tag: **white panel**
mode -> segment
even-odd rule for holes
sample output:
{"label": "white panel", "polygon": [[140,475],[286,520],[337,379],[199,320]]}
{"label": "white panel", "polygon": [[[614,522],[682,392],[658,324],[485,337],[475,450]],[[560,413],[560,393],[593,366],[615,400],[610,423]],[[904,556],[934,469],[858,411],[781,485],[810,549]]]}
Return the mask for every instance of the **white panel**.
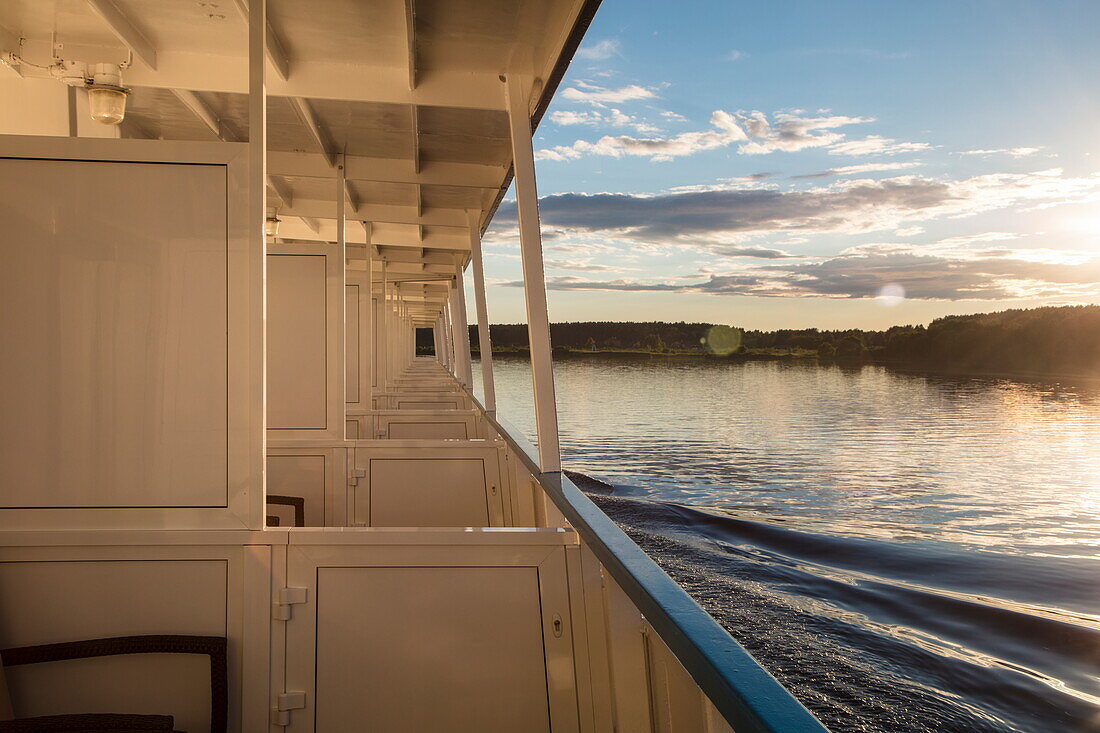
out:
{"label": "white panel", "polygon": [[360,403],[360,333],[361,329],[359,303],[359,295],[360,287],[356,285],[347,285],[346,289],[345,325],[346,339],[346,367],[345,371],[346,387],[346,403]]}
{"label": "white panel", "polygon": [[474,436],[468,435],[466,421],[446,422],[406,422],[390,421],[388,425],[387,437],[394,439],[457,439],[464,440]]}
{"label": "white panel", "polygon": [[372,296],[371,300],[372,314],[374,321],[372,351],[372,387],[379,388],[379,377],[381,369],[381,363],[380,358],[382,347],[384,329],[380,324],[384,323],[382,308],[378,298]]}
{"label": "white panel", "polygon": [[[327,458],[325,454],[302,455],[269,455],[267,459],[267,493],[273,495],[297,496],[305,499],[305,526],[325,526],[326,464]],[[268,514],[274,514],[284,520],[280,526],[289,526],[293,524],[293,509],[288,507],[268,505]]]}
{"label": "white panel", "polygon": [[361,437],[359,427],[360,424],[358,419],[347,419],[345,425],[345,437],[350,440],[358,439]]}
{"label": "white panel", "polygon": [[[433,527],[490,526],[484,460],[480,458],[463,459],[370,459],[369,509],[363,511],[357,506],[357,519],[368,514],[370,526]],[[357,504],[361,501],[357,493]]]}
{"label": "white panel", "polygon": [[68,89],[51,78],[42,79],[20,78],[4,70],[0,70],[0,99],[5,100],[0,106],[0,134],[11,135],[38,135],[69,136]]}
{"label": "white panel", "polygon": [[414,399],[399,399],[396,406],[398,409],[425,410],[461,409],[460,399],[450,400],[420,401]]}
{"label": "white panel", "polygon": [[268,393],[267,412],[269,429],[325,429],[327,425],[327,343],[326,260],[325,255],[269,254],[267,268],[267,373]]}
{"label": "white panel", "polygon": [[227,191],[225,166],[47,160],[0,159],[0,341],[5,347],[0,364],[0,400],[5,414],[0,424],[0,507],[214,507],[227,505]]}
{"label": "white panel", "polygon": [[316,726],[318,733],[343,733],[356,720],[374,730],[392,733],[435,731],[535,732],[550,730],[538,571],[532,567],[422,568],[319,568],[318,575]]}
{"label": "white panel", "polygon": [[[2,562],[0,570],[0,648],[119,636],[151,634],[227,635],[227,563],[221,560],[131,561]],[[89,712],[123,712],[175,715],[176,730],[209,730],[209,657],[194,655],[130,655],[9,667],[6,672],[17,716]]]}

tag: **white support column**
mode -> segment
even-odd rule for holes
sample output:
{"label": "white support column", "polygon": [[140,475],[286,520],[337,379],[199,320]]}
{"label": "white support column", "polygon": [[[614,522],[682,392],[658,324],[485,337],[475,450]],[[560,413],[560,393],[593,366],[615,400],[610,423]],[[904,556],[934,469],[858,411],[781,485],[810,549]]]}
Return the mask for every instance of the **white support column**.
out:
{"label": "white support column", "polygon": [[546,296],[542,245],[532,144],[529,100],[530,78],[507,75],[506,92],[513,157],[515,191],[520,234],[523,277],[528,326],[540,469],[544,472],[561,471],[558,429],[549,323]]}
{"label": "white support column", "polygon": [[397,282],[389,286],[389,301],[386,307],[386,370],[389,374],[389,381],[395,380],[401,375],[397,373]]}
{"label": "white support column", "polygon": [[373,408],[374,402],[375,364],[376,360],[374,351],[377,343],[375,336],[375,326],[376,315],[373,296],[373,274],[374,268],[373,247],[371,243],[372,228],[368,225],[364,225],[367,253],[367,295],[367,323],[362,325],[363,331],[362,338],[366,339],[367,347],[366,352],[369,356],[366,361],[365,386],[368,396],[365,403],[368,408]]}
{"label": "white support column", "polygon": [[[266,142],[267,124],[265,45],[266,11],[267,0],[253,0],[249,10],[248,24],[249,136],[247,155],[249,163],[248,176],[248,220],[247,231],[250,250],[254,247],[260,250],[255,267],[259,268],[260,291],[250,294],[250,318],[261,325],[251,330],[252,336],[249,346],[251,390],[259,393],[250,412],[249,435],[260,436],[260,450],[252,459],[258,463],[251,469],[254,476],[266,476],[264,464],[266,452],[267,398],[266,381],[266,265],[267,261],[265,232],[266,208]],[[252,497],[248,503],[259,515],[251,517],[250,526],[254,529],[262,528],[266,522],[266,483],[250,489],[261,494],[258,501]]]}
{"label": "white support column", "polygon": [[460,269],[456,275],[451,297],[452,301],[451,308],[454,332],[453,337],[455,342],[457,373],[459,380],[467,389],[472,390],[472,377],[471,354],[464,288],[463,273]]}
{"label": "white support column", "polygon": [[438,317],[433,328],[433,337],[435,356],[436,360],[442,364],[443,355],[443,348],[441,340],[442,326],[442,319]]}
{"label": "white support column", "polygon": [[478,325],[480,360],[482,375],[484,405],[486,412],[495,415],[496,405],[495,384],[493,370],[492,350],[485,287],[480,229],[479,211],[471,209],[467,212],[472,263],[474,291]]}
{"label": "white support column", "polygon": [[403,376],[404,372],[404,358],[405,338],[406,336],[404,324],[403,311],[404,302],[401,296],[400,285],[395,282],[395,340],[394,361],[394,371],[395,377]]}
{"label": "white support column", "polygon": [[445,365],[447,369],[452,375],[456,374],[454,355],[454,350],[452,326],[452,319],[450,311],[450,305],[449,300],[443,307],[444,328],[443,337],[445,344],[444,352],[446,357],[446,361]]}
{"label": "white support column", "polygon": [[378,337],[379,351],[377,358],[380,372],[378,381],[380,388],[384,391],[388,391],[390,375],[388,356],[389,352],[390,323],[389,304],[389,290],[387,278],[387,266],[384,258],[381,265],[382,281],[382,286],[380,304],[379,333]]}
{"label": "white support column", "polygon": [[[337,330],[337,349],[336,358],[339,365],[346,365],[346,355],[347,341],[346,334],[347,314],[346,310],[347,264],[345,207],[343,194],[345,175],[345,165],[341,155],[337,169],[336,210],[336,224],[337,244],[339,249],[340,275],[339,291],[342,295],[339,299],[340,326]],[[340,376],[336,395],[328,395],[329,400],[338,400],[341,410],[346,418],[347,400],[346,368],[342,366],[339,371]]]}

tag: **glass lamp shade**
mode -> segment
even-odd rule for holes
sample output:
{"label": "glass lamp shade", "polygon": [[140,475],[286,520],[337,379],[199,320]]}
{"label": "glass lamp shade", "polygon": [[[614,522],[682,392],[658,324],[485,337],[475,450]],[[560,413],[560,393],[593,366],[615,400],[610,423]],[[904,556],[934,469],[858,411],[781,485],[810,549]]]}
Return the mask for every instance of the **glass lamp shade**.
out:
{"label": "glass lamp shade", "polygon": [[279,227],[281,220],[276,217],[269,217],[265,219],[264,233],[266,237],[274,238],[278,235]]}
{"label": "glass lamp shade", "polygon": [[123,121],[125,114],[126,98],[130,92],[125,88],[108,85],[91,85],[87,87],[89,109],[92,119],[103,124],[116,125]]}

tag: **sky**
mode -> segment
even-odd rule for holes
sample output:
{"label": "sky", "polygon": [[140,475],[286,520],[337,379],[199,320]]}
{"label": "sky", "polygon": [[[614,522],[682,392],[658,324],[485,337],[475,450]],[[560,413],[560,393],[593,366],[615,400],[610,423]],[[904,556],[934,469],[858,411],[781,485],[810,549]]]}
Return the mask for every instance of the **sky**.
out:
{"label": "sky", "polygon": [[[551,321],[620,320],[706,321],[750,328],[878,328],[929,321],[942,315],[1100,301],[1100,2],[966,0],[907,2],[788,2],[604,0],[533,141],[535,153]],[[515,207],[506,199],[485,235],[484,246],[490,321],[525,322]]]}

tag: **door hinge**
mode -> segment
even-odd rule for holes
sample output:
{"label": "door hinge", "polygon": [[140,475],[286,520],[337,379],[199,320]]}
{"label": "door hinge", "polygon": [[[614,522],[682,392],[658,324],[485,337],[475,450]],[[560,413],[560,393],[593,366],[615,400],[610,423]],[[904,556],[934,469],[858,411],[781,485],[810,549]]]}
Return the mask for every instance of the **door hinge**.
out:
{"label": "door hinge", "polygon": [[305,692],[284,692],[277,695],[276,703],[276,707],[274,711],[274,724],[283,727],[290,726],[290,711],[305,708]]}
{"label": "door hinge", "polygon": [[302,604],[307,602],[307,588],[287,587],[278,590],[276,594],[274,605],[274,619],[283,621],[290,620],[292,616],[292,605],[297,604]]}
{"label": "door hinge", "polygon": [[366,477],[367,473],[365,469],[353,469],[349,478],[349,485],[357,486],[360,478]]}

